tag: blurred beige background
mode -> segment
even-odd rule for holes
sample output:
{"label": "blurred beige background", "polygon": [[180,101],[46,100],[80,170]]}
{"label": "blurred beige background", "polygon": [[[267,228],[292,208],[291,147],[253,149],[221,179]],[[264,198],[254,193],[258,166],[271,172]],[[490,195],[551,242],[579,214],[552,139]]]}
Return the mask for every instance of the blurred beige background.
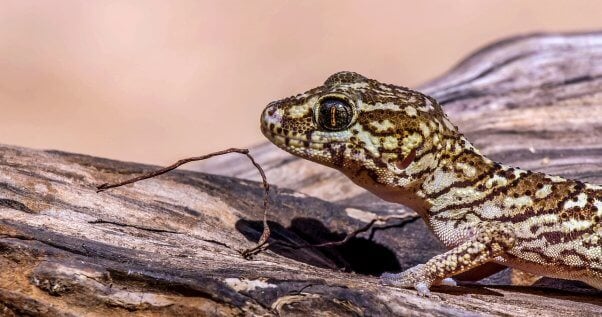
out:
{"label": "blurred beige background", "polygon": [[0,142],[37,148],[65,150],[126,160],[164,164],[180,158],[235,146],[246,147],[263,141],[258,126],[259,113],[268,102],[317,86],[331,73],[341,70],[352,70],[387,82],[416,86],[444,72],[472,51],[494,40],[518,34],[544,31],[555,32],[602,29],[602,1],[322,1],[241,0],[237,1],[6,1],[0,1]]}

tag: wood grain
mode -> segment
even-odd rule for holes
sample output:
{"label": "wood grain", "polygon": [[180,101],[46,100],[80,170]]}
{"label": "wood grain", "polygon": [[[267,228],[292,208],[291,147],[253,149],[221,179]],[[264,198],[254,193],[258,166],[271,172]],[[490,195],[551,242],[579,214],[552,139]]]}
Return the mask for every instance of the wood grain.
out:
{"label": "wood grain", "polygon": [[[337,241],[378,214],[409,213],[403,207],[382,202],[349,182],[338,172],[295,158],[267,144],[255,148],[252,152],[267,171],[268,180],[275,185],[271,198],[270,223],[273,232],[270,249],[246,261],[239,252],[254,245],[261,233],[262,190],[257,173],[244,157],[217,158],[198,168],[221,176],[192,171],[177,171],[151,180],[97,194],[94,185],[121,180],[156,167],[54,151],[40,151],[8,146],[0,148],[0,314],[10,316],[31,315],[35,316],[174,315],[182,316],[281,315],[336,315],[349,316],[376,315],[455,316],[594,315],[602,313],[602,293],[578,284],[542,279],[533,286],[512,286],[503,274],[484,281],[485,286],[441,287],[433,289],[440,299],[420,299],[414,291],[381,286],[376,277],[384,271],[398,271],[425,260],[443,250],[421,221],[394,222],[390,228],[372,231],[339,247],[294,249],[286,245]],[[420,88],[445,104],[445,109],[471,141],[496,160],[519,166],[602,183],[602,131],[602,33],[558,35],[531,35],[500,41],[474,54],[446,74]]]}

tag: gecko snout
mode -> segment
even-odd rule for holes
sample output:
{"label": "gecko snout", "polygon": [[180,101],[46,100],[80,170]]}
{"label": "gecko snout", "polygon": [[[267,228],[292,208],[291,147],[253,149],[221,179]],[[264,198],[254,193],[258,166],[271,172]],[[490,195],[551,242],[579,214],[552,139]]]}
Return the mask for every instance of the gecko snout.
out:
{"label": "gecko snout", "polygon": [[260,125],[262,133],[267,136],[270,134],[274,133],[274,130],[281,125],[282,115],[277,111],[278,107],[278,102],[272,102],[266,106],[262,112],[260,118]]}

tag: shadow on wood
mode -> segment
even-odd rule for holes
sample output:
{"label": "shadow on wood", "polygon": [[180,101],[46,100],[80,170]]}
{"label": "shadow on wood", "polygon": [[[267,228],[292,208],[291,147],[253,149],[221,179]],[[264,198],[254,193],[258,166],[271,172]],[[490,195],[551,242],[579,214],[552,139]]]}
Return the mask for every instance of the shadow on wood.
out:
{"label": "shadow on wood", "polygon": [[[262,199],[263,192],[254,168],[241,158],[217,159],[199,168],[222,176],[189,171],[177,171],[151,180],[97,194],[94,185],[120,180],[150,170],[155,167],[54,151],[39,151],[7,146],[0,146],[0,311],[4,315],[68,316],[73,315],[205,315],[209,316],[297,314],[462,316],[471,315],[593,315],[602,313],[601,293],[577,284],[545,279],[532,286],[499,286],[509,283],[507,271],[484,281],[484,285],[468,285],[458,288],[434,288],[440,299],[423,299],[410,290],[381,286],[375,276],[385,271],[398,271],[424,261],[444,250],[420,220],[362,234],[343,246],[331,248],[293,248],[289,246],[336,241],[376,216],[407,212],[402,206],[385,203],[358,188],[336,172],[292,157],[266,144],[253,150],[274,186],[269,218],[273,233],[270,249],[247,261],[239,253],[255,244],[261,233]],[[424,86],[422,90],[438,98],[466,136],[492,158],[522,167],[602,183],[602,33],[587,34],[526,36],[498,42],[474,54],[444,76]]]}

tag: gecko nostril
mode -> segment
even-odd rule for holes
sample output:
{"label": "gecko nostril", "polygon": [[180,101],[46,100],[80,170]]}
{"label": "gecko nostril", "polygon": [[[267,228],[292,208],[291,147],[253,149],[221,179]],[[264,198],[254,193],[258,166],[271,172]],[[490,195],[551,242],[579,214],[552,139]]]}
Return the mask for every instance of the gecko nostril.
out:
{"label": "gecko nostril", "polygon": [[275,113],[277,109],[278,102],[276,101],[269,103],[264,110],[264,115],[266,114],[269,116],[273,116]]}
{"label": "gecko nostril", "polygon": [[262,112],[260,121],[262,126],[266,126],[266,127],[271,123],[273,124],[276,120],[276,116],[275,118],[277,108],[277,104],[276,102],[272,102],[266,106]]}

